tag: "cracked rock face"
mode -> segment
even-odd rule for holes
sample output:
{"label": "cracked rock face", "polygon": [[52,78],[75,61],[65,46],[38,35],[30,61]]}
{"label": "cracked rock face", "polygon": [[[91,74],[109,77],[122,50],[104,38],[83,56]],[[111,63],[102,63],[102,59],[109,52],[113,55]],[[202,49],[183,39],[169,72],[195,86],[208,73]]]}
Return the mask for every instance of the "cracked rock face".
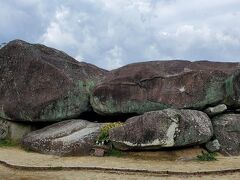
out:
{"label": "cracked rock face", "polygon": [[240,114],[233,114],[229,113],[231,114],[225,114],[217,116],[212,119],[213,127],[214,131],[214,135],[218,141],[220,145],[220,152],[226,155],[240,155]]}
{"label": "cracked rock face", "polygon": [[32,44],[19,40],[15,40],[10,42],[0,50],[0,117],[8,120],[21,121],[58,121],[75,117],[89,109],[89,91],[94,87],[96,82],[103,77],[106,71],[86,63],[77,61],[63,52],[52,48],[37,44]]}
{"label": "cracked rock face", "polygon": [[210,105],[215,105],[225,100],[227,95],[228,103],[234,105],[236,98],[229,98],[233,96],[237,96],[239,95],[233,92],[239,87],[231,86],[231,84],[236,84],[240,78],[236,75],[229,77],[231,75],[239,68],[239,63],[225,63],[204,61],[194,62],[176,60],[178,61],[158,61],[138,63],[128,65],[112,71],[108,74],[105,80],[94,89],[91,103],[95,111],[102,114],[136,113],[141,114],[145,112],[169,108],[202,109]]}
{"label": "cracked rock face", "polygon": [[25,148],[38,152],[47,154],[62,155],[88,155],[95,144],[95,142],[100,132],[101,124],[89,122],[84,120],[68,120],[62,122],[56,123],[39,130],[32,132],[23,137],[22,143]]}
{"label": "cracked rock face", "polygon": [[208,116],[204,113],[200,111],[191,110],[164,109],[166,110],[147,112],[142,115],[133,117],[127,120],[125,125],[115,128],[110,131],[110,139],[113,143],[116,148],[121,150],[142,149],[159,149],[167,147],[178,147],[196,145],[202,144],[208,142],[212,136],[213,132],[211,122]]}

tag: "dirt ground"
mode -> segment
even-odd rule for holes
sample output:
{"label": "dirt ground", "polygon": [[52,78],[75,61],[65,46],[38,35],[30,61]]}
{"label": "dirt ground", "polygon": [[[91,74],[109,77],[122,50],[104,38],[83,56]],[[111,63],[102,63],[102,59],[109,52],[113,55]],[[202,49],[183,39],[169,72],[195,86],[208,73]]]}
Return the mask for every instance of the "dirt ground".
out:
{"label": "dirt ground", "polygon": [[[90,156],[84,157],[61,157],[49,155],[45,155],[31,152],[27,152],[19,148],[0,148],[0,161],[2,162],[0,166],[0,179],[18,179],[23,180],[34,179],[50,179],[54,180],[71,179],[117,179],[121,180],[126,179],[149,179],[147,180],[156,179],[205,179],[240,179],[240,172],[230,173],[232,172],[224,173],[210,173],[213,171],[217,171],[233,169],[240,169],[240,157],[228,157],[218,156],[218,161],[206,162],[201,162],[194,160],[186,161],[178,160],[183,158],[186,159],[194,157],[202,150],[198,148],[176,151],[140,152],[130,153],[122,157],[94,157]],[[177,175],[170,175],[159,173],[150,173],[153,172],[163,172],[168,171],[177,172]],[[191,175],[181,174],[181,172],[190,173],[195,173],[200,172],[200,174]],[[9,165],[13,166],[12,168],[4,166],[3,161]],[[86,169],[76,169],[76,167],[83,167]],[[23,167],[25,168],[17,169],[13,167]],[[63,169],[54,169],[54,167],[60,167]],[[206,174],[202,172],[211,172]],[[75,170],[71,170],[71,168],[75,168]],[[97,171],[92,169],[97,168]]]}
{"label": "dirt ground", "polygon": [[48,179],[55,180],[89,180],[124,180],[152,180],[159,179],[174,180],[183,179],[210,180],[214,179],[221,180],[239,180],[240,176],[240,173],[233,173],[222,175],[201,175],[203,176],[196,175],[192,176],[172,175],[153,175],[137,173],[111,173],[107,172],[85,171],[77,170],[63,171],[65,170],[57,171],[33,171],[15,170],[7,168],[1,165],[0,166],[0,178],[4,180],[44,180]]}

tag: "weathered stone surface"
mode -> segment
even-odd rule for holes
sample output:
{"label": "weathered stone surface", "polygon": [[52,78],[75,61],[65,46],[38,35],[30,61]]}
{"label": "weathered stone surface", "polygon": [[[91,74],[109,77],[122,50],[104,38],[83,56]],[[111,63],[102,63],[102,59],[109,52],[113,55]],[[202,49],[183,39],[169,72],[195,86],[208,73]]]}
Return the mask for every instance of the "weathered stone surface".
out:
{"label": "weathered stone surface", "polygon": [[214,116],[218,114],[220,114],[226,111],[227,110],[227,106],[225,104],[222,104],[212,107],[207,108],[204,112],[208,115],[210,116]]}
{"label": "weathered stone surface", "polygon": [[[169,107],[174,108],[185,108],[203,109],[210,105],[215,105],[220,103],[218,102],[225,102],[225,98],[233,97],[233,88],[237,89],[237,87],[233,87],[239,79],[238,75],[231,76],[236,70],[240,68],[239,63],[225,63],[204,61],[194,62],[176,60],[178,61],[158,61],[138,63],[128,65],[112,71],[108,74],[105,80],[95,88],[91,99],[91,103],[95,111],[102,114],[136,113],[141,114],[148,111],[165,109]],[[233,104],[229,99],[227,104]]]}
{"label": "weathered stone surface", "polygon": [[22,137],[28,133],[36,129],[35,128],[33,125],[26,124],[15,122],[8,121],[0,118],[0,140],[7,139],[11,140],[15,142],[21,142]]}
{"label": "weathered stone surface", "polygon": [[225,114],[214,117],[212,120],[214,132],[214,134],[220,145],[221,145],[220,152],[226,155],[240,155],[240,114]]}
{"label": "weathered stone surface", "polygon": [[31,132],[24,137],[22,143],[25,148],[38,152],[47,154],[64,155],[88,155],[93,147],[98,136],[99,136],[101,124],[97,123],[93,123],[83,120],[67,120],[51,125],[39,130]]}
{"label": "weathered stone surface", "polygon": [[220,145],[218,140],[216,139],[212,141],[209,141],[208,144],[207,142],[205,146],[208,151],[211,152],[216,152],[220,150],[221,145]]}
{"label": "weathered stone surface", "polygon": [[240,70],[238,70],[232,74],[226,81],[225,86],[225,104],[231,107],[236,109],[240,108]]}
{"label": "weathered stone surface", "polygon": [[139,149],[160,149],[166,147],[177,147],[195,145],[205,143],[211,139],[212,135],[212,125],[210,120],[208,116],[204,113],[200,111],[190,110],[164,109],[166,110],[147,112],[142,115],[133,117],[127,120],[125,125],[117,128],[113,128],[110,132],[110,139],[113,143],[115,147],[122,150]]}
{"label": "weathered stone surface", "polygon": [[75,117],[89,109],[89,90],[102,78],[106,71],[87,63],[77,61],[63,52],[38,44],[30,44],[20,40],[16,40],[9,43],[0,50],[0,75],[1,79],[0,84],[0,117],[10,120],[25,121],[57,121],[70,118]]}

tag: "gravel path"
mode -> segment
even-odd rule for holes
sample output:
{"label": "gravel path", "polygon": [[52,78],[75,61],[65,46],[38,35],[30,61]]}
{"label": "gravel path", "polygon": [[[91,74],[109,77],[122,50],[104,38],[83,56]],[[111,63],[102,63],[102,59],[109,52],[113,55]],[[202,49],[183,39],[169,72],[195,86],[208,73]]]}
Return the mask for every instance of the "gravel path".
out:
{"label": "gravel path", "polygon": [[[144,158],[143,158],[143,153],[131,153],[131,154],[120,158],[114,157],[106,157],[102,158],[87,156],[89,157],[61,157],[49,155],[45,155],[31,152],[27,152],[18,148],[0,148],[0,159],[1,163],[0,168],[0,175],[1,179],[44,179],[48,178],[57,179],[160,179],[183,179],[190,178],[199,179],[204,177],[204,179],[240,179],[240,157],[218,157],[218,161],[210,162],[186,161],[166,160],[170,157],[178,158],[182,154],[188,154],[189,157],[194,155],[200,151],[199,149],[193,150],[184,150],[184,152],[158,152],[144,153]],[[221,171],[226,171],[222,173]]]}

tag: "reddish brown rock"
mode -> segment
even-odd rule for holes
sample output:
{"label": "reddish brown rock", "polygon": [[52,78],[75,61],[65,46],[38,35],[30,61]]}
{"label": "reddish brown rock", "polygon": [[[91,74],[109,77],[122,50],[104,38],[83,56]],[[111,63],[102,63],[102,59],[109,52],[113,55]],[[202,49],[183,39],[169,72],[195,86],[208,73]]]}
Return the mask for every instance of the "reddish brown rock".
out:
{"label": "reddish brown rock", "polygon": [[95,111],[102,114],[136,113],[140,114],[148,111],[164,109],[169,107],[178,108],[185,108],[202,109],[210,105],[214,105],[226,101],[227,91],[230,92],[232,87],[226,86],[226,81],[233,73],[239,69],[239,63],[226,63],[203,61],[195,62],[175,60],[176,61],[158,61],[138,63],[128,65],[112,71],[109,73],[104,81],[94,89],[93,94],[91,99],[91,103]]}
{"label": "reddish brown rock", "polygon": [[38,44],[30,44],[20,40],[16,40],[9,43],[0,50],[0,117],[10,120],[27,121],[57,121],[70,118],[75,117],[89,109],[89,90],[102,78],[106,71],[87,63],[77,61],[63,52]]}

